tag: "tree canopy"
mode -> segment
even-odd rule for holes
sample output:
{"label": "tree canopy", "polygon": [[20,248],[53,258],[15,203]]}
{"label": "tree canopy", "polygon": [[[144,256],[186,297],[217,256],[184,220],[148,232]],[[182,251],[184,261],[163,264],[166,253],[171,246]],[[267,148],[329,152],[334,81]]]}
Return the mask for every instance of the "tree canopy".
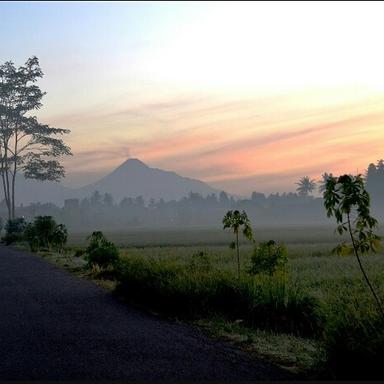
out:
{"label": "tree canopy", "polygon": [[42,99],[45,94],[35,83],[44,76],[37,57],[30,57],[24,65],[17,68],[11,60],[0,65],[0,171],[5,200],[8,210],[9,219],[15,216],[15,195],[16,175],[19,171],[25,178],[41,180],[58,181],[65,176],[65,169],[56,158],[71,154],[70,147],[66,145],[62,139],[55,137],[70,133],[68,129],[55,128],[40,122],[31,112],[38,110],[42,107]]}

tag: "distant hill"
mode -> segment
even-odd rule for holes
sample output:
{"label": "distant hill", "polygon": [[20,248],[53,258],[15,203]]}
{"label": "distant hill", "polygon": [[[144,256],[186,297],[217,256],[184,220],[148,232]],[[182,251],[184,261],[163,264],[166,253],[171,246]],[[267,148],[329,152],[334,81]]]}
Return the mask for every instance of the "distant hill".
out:
{"label": "distant hill", "polygon": [[50,202],[61,206],[66,198],[81,198],[88,197],[96,190],[103,194],[110,193],[114,198],[117,203],[125,197],[136,197],[141,195],[146,200],[153,198],[157,200],[162,198],[166,201],[173,200],[177,200],[187,195],[191,192],[199,193],[204,196],[213,193],[219,193],[219,191],[211,187],[207,184],[199,180],[183,177],[173,172],[163,170],[149,167],[141,161],[137,159],[129,159],[122,164],[106,176],[95,182],[80,188],[74,189],[65,187],[59,183],[34,181],[24,179],[21,175],[17,180],[16,197],[18,206],[21,202],[25,205],[34,202]]}
{"label": "distant hill", "polygon": [[196,192],[205,196],[212,193],[218,193],[218,191],[201,181],[194,179],[183,177],[175,173],[155,168],[151,168],[138,159],[129,159],[109,174],[98,181],[81,188],[77,191],[81,197],[88,196],[96,190],[102,193],[109,193],[118,201],[125,197],[135,197],[140,195],[147,200],[151,198],[158,199],[162,198],[166,201],[173,200],[177,200],[187,195],[191,192]]}

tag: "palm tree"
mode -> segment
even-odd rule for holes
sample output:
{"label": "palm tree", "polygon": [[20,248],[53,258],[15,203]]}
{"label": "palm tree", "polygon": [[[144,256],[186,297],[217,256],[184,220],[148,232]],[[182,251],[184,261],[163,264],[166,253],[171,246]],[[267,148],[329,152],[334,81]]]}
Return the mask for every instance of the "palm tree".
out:
{"label": "palm tree", "polygon": [[328,179],[333,177],[333,174],[331,173],[329,174],[326,172],[322,174],[322,180],[318,182],[319,187],[318,188],[321,193],[325,192],[326,188],[326,184]]}
{"label": "palm tree", "polygon": [[308,176],[304,176],[295,184],[298,185],[297,189],[296,189],[300,197],[301,196],[306,196],[314,190],[316,186],[316,180],[314,179],[311,180]]}
{"label": "palm tree", "polygon": [[222,221],[224,225],[223,229],[229,228],[232,229],[236,237],[236,242],[231,243],[231,248],[237,249],[237,266],[238,278],[240,278],[240,266],[239,243],[239,232],[242,228],[242,233],[248,240],[252,240],[253,238],[252,230],[250,221],[245,211],[239,212],[238,210],[232,211],[232,210],[227,212]]}

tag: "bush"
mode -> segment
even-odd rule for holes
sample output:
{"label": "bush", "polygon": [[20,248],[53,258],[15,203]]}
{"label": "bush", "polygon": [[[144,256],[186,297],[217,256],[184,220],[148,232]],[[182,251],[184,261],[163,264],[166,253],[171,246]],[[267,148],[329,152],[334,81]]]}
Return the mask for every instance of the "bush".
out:
{"label": "bush", "polygon": [[27,224],[26,223],[25,219],[21,217],[22,218],[18,218],[12,219],[7,221],[7,223],[5,227],[6,233],[4,237],[2,239],[5,243],[7,245],[23,240],[24,232],[25,229]]}
{"label": "bush", "polygon": [[57,225],[54,219],[50,216],[37,216],[34,220],[33,224],[32,224],[34,228],[39,241],[39,247],[50,248],[54,234],[55,228],[56,230]]}
{"label": "bush", "polygon": [[89,266],[96,265],[106,268],[112,266],[116,266],[119,259],[119,253],[117,247],[111,242],[106,239],[102,232],[96,231],[91,234],[88,238],[90,243],[86,249],[86,259],[88,262]]}
{"label": "bush", "polygon": [[67,241],[68,236],[66,227],[62,224],[57,225],[54,219],[50,216],[38,216],[34,219],[33,223],[29,223],[26,227],[24,231],[24,238],[28,243],[30,247],[31,251],[35,252],[42,248],[46,248],[51,249],[51,247],[58,251],[62,251],[63,248]]}
{"label": "bush", "polygon": [[266,273],[272,276],[275,272],[284,268],[287,262],[287,252],[285,246],[281,244],[276,244],[273,240],[269,240],[269,241],[261,243],[254,248],[253,254],[251,258],[251,265],[248,270],[250,274],[254,275],[262,273]]}

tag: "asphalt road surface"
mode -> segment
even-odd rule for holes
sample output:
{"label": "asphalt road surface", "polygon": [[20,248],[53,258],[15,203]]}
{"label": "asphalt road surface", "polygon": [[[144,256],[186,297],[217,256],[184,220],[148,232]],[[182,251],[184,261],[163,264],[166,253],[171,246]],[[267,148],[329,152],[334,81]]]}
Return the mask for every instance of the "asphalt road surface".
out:
{"label": "asphalt road surface", "polygon": [[278,380],[289,378],[287,374],[276,367],[255,359],[225,343],[212,340],[195,328],[149,315],[117,301],[114,297],[91,282],[72,276],[34,255],[0,245],[0,380],[30,380],[35,379],[54,380],[79,379],[182,380],[247,380],[251,379]]}

